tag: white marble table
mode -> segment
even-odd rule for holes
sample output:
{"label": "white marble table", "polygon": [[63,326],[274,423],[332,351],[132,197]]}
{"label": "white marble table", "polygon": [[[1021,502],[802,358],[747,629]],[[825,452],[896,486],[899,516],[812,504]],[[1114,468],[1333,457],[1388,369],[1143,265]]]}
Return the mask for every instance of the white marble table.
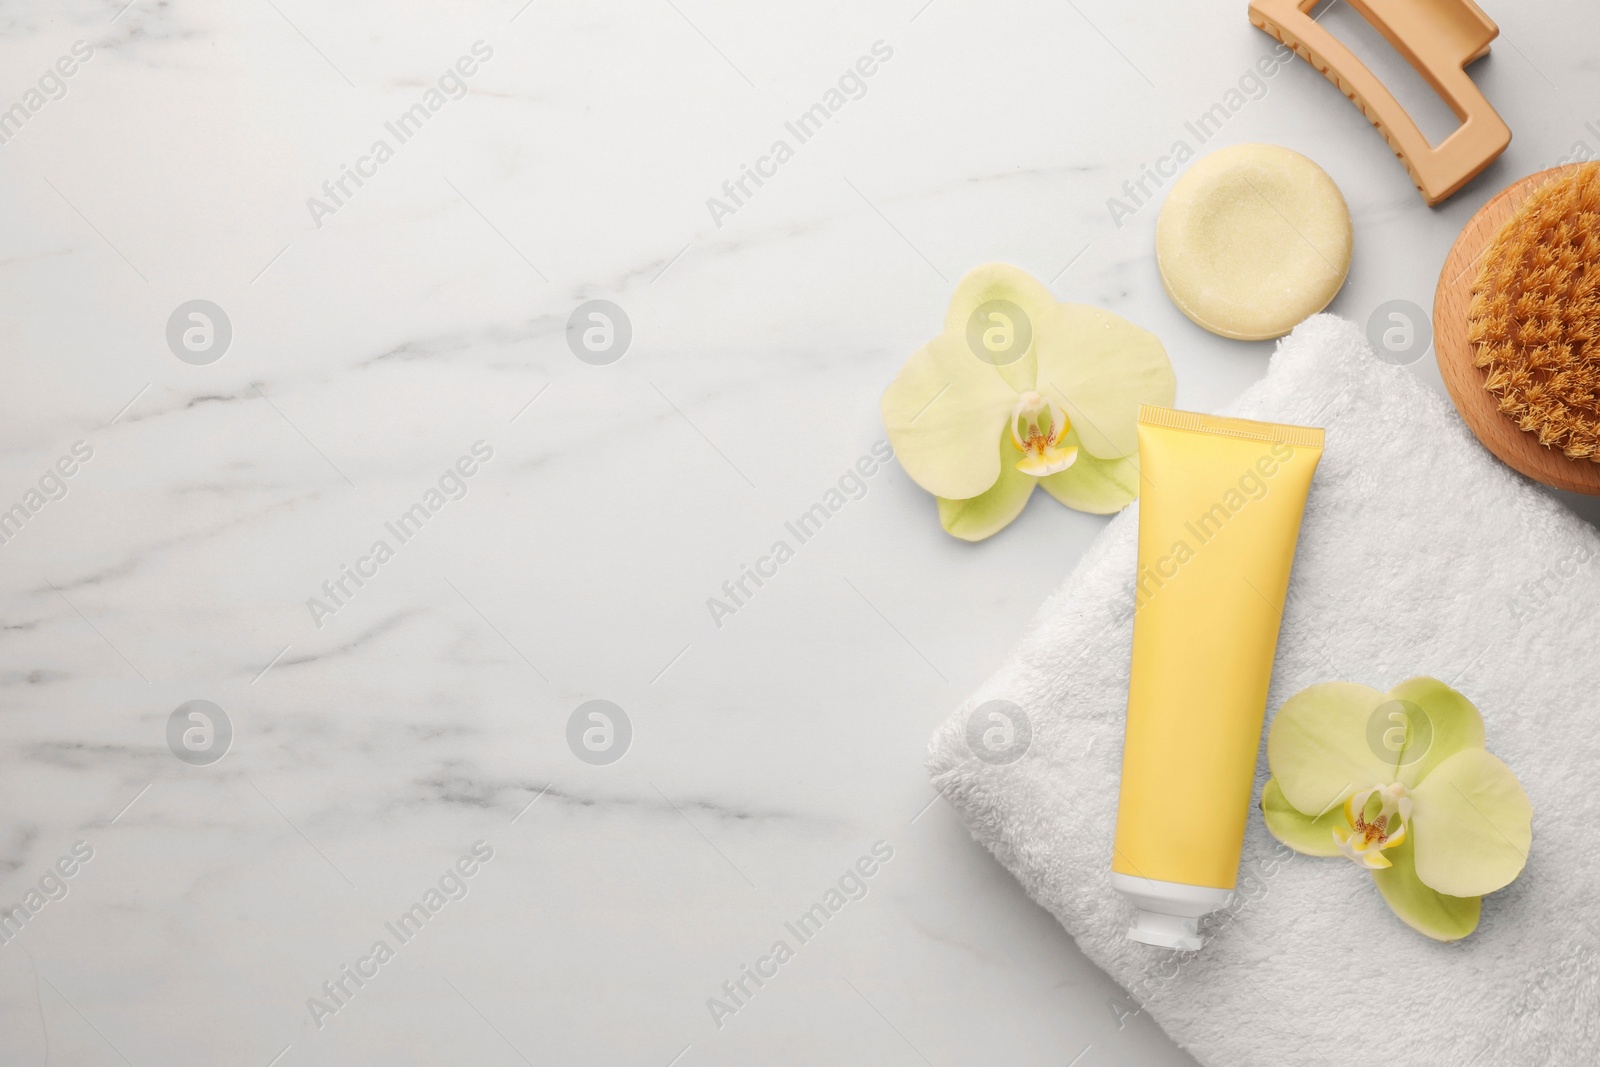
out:
{"label": "white marble table", "polygon": [[[1506,157],[1444,208],[1427,210],[1374,130],[1302,62],[1251,80],[1273,43],[1246,23],[1243,3],[811,3],[779,6],[672,0],[619,3],[14,0],[0,5],[0,109],[17,104],[0,150],[1,509],[24,506],[4,544],[1,904],[25,906],[0,945],[0,1063],[22,1065],[675,1064],[1191,1064],[1095,970],[937,801],[920,766],[929,731],[996,662],[1104,523],[1038,497],[1014,528],[976,548],[941,533],[930,501],[891,462],[729,615],[706,606],[882,438],[876,396],[905,356],[936,330],[955,278],[990,258],[1024,265],[1063,298],[1103,304],[1164,337],[1188,408],[1219,408],[1263,372],[1270,345],[1223,342],[1196,329],[1166,301],[1149,254],[1159,197],[1127,194],[1215,103],[1228,113],[1207,142],[1280,141],[1317,159],[1344,188],[1357,224],[1353,275],[1332,309],[1362,321],[1389,299],[1429,306],[1443,252],[1472,211],[1500,185],[1600,141],[1600,13],[1580,4],[1493,7],[1505,34],[1475,75],[1517,133]],[[632,327],[621,359],[580,361],[565,338],[569,315],[590,299],[619,305]],[[623,759],[593,764],[568,743],[570,717],[588,700],[613,701],[632,727]],[[787,928],[860,863],[846,906],[803,942]],[[825,124],[789,130],[867,56]]]}

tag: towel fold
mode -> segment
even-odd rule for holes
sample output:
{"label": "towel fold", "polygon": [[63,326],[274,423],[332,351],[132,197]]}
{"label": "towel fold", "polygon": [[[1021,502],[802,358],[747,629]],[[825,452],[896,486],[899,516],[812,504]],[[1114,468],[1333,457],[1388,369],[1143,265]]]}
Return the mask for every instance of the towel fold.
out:
{"label": "towel fold", "polygon": [[[1533,844],[1525,871],[1511,886],[1485,899],[1479,929],[1460,943],[1440,944],[1414,932],[1390,912],[1366,873],[1344,859],[1301,857],[1278,845],[1252,810],[1234,904],[1202,921],[1203,950],[1178,954],[1125,940],[1133,909],[1108,885],[1131,645],[1138,505],[1111,521],[996,674],[937,731],[930,745],[929,773],[973,833],[1075,939],[1082,950],[1128,991],[1126,1011],[1148,1011],[1175,1041],[1209,1067],[1591,1064],[1600,1043],[1600,569],[1600,537],[1552,496],[1502,465],[1477,443],[1447,402],[1403,370],[1377,361],[1354,323],[1319,314],[1282,341],[1267,373],[1227,414],[1327,428],[1326,449],[1307,504],[1268,703],[1268,720],[1288,696],[1316,682],[1345,679],[1385,689],[1410,676],[1431,674],[1463,691],[1484,713],[1488,748],[1515,771],[1534,805]],[[1009,700],[1027,715],[1026,752],[1013,762],[977,759],[967,737],[975,711],[990,700]],[[1254,797],[1267,778],[1264,733]]]}

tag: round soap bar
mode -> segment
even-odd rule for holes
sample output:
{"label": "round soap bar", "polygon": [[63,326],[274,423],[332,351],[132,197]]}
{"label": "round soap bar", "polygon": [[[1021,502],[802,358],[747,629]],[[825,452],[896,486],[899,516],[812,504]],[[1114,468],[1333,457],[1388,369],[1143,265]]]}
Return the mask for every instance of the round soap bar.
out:
{"label": "round soap bar", "polygon": [[1277,145],[1243,144],[1218,150],[1197,161],[1172,187],[1158,219],[1156,238],[1157,263],[1168,295],[1189,318],[1208,331],[1237,340],[1261,340],[1279,337],[1328,304],[1344,282],[1350,263],[1352,236],[1348,207],[1333,180],[1309,158]]}

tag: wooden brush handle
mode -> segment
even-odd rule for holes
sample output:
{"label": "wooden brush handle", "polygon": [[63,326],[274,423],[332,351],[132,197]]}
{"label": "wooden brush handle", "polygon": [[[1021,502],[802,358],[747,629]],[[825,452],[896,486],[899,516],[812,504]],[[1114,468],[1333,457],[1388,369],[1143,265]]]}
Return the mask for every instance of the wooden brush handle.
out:
{"label": "wooden brush handle", "polygon": [[1341,42],[1308,15],[1319,0],[1249,0],[1250,22],[1294,50],[1337,86],[1382,133],[1430,207],[1446,199],[1496,158],[1509,145],[1511,131],[1464,70],[1466,65],[1487,53],[1498,29],[1471,0],[1349,0],[1352,7],[1365,17],[1441,96],[1461,121],[1461,126],[1437,146],[1432,146],[1390,90]]}

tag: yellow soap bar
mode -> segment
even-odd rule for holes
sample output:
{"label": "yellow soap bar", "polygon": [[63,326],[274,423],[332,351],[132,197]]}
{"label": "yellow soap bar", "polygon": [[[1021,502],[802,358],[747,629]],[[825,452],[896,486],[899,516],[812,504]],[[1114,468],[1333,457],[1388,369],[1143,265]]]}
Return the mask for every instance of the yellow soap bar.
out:
{"label": "yellow soap bar", "polygon": [[1233,339],[1260,340],[1283,336],[1301,321],[1326,307],[1343,284],[1350,265],[1352,235],[1349,211],[1340,190],[1326,172],[1305,156],[1278,145],[1244,144],[1221,149],[1197,161],[1173,186],[1160,213],[1156,234],[1157,263],[1167,293],[1185,315],[1208,331]]}

